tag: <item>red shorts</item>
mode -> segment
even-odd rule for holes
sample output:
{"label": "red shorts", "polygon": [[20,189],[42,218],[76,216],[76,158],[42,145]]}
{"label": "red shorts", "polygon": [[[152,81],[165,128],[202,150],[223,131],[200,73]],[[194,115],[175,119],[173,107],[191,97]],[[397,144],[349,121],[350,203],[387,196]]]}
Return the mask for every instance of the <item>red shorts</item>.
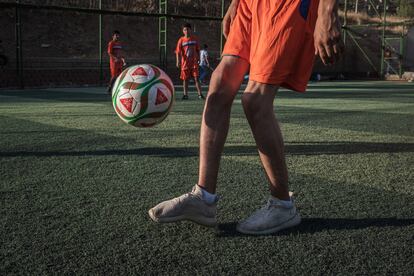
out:
{"label": "red shorts", "polygon": [[187,80],[191,78],[191,77],[196,78],[200,77],[199,76],[199,71],[198,67],[193,67],[195,68],[182,69],[180,75],[180,79],[185,80]]}
{"label": "red shorts", "polygon": [[118,62],[111,62],[110,64],[111,78],[114,78],[118,76],[122,73],[123,69],[122,63]]}
{"label": "red shorts", "polygon": [[264,1],[260,0],[240,0],[235,18],[231,26],[228,38],[223,51],[223,55],[232,55],[241,57],[250,63],[250,71],[249,76],[250,80],[268,84],[277,85],[301,92],[304,92],[311,74],[314,61],[314,45],[313,34],[316,22],[319,0],[291,0],[287,1],[273,0]]}

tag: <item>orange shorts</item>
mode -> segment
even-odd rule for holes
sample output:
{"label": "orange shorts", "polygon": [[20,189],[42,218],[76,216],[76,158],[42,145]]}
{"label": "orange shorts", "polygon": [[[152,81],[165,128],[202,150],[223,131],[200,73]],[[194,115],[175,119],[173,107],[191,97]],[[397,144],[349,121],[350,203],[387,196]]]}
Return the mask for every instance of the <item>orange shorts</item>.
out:
{"label": "orange shorts", "polygon": [[123,69],[122,63],[111,62],[110,64],[111,78],[114,78],[118,76],[122,73],[122,69]]}
{"label": "orange shorts", "polygon": [[286,1],[274,0],[240,0],[235,18],[231,26],[228,38],[223,51],[223,55],[229,55],[238,56],[250,62],[250,71],[249,76],[250,80],[268,84],[277,85],[301,92],[305,91],[311,74],[314,61],[314,46],[313,33],[316,23],[319,0],[290,0]]}
{"label": "orange shorts", "polygon": [[199,76],[199,71],[198,67],[196,67],[194,68],[182,69],[180,75],[180,79],[183,80],[187,80],[191,78],[191,77],[196,78],[200,77]]}

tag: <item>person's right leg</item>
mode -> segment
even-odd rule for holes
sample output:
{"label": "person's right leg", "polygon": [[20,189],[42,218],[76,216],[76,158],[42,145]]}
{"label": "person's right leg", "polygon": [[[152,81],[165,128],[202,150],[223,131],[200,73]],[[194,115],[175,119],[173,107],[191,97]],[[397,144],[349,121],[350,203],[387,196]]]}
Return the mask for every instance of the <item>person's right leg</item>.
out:
{"label": "person's right leg", "polygon": [[232,56],[224,56],[220,63],[213,73],[210,83],[203,114],[200,135],[200,154],[199,177],[198,185],[211,193],[215,193],[220,159],[223,149],[229,126],[231,106],[234,99],[243,80],[244,74],[248,71],[249,64],[246,60]]}
{"label": "person's right leg", "polygon": [[231,106],[235,96],[243,80],[243,77],[249,66],[248,62],[240,58],[231,56],[225,56],[213,74],[204,109],[201,127],[200,142],[200,157],[199,180],[192,192],[173,199],[162,202],[148,211],[152,220],[159,222],[173,222],[181,220],[191,220],[197,223],[209,226],[215,225],[216,202],[210,203],[203,198],[203,191],[201,188],[210,193],[215,193],[220,158],[222,153],[229,125]]}
{"label": "person's right leg", "polygon": [[208,71],[208,67],[203,65],[204,66],[200,66],[200,81],[203,85],[204,84],[206,83],[206,79]]}

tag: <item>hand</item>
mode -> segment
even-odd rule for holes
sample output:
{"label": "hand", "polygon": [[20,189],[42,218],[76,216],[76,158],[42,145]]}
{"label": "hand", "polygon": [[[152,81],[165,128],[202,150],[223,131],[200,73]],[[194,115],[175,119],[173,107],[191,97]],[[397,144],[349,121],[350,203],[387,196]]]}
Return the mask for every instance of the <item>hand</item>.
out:
{"label": "hand", "polygon": [[341,28],[338,14],[336,8],[330,8],[322,2],[319,7],[319,11],[314,33],[314,37],[315,55],[319,55],[324,65],[333,64],[338,61],[344,50],[344,46],[342,41],[340,32]]}
{"label": "hand", "polygon": [[127,64],[124,58],[122,58],[123,66],[126,66]]}
{"label": "hand", "polygon": [[236,15],[238,6],[239,0],[233,0],[230,5],[224,17],[222,22],[223,30],[223,35],[225,36],[226,40],[230,29],[230,27]]}
{"label": "hand", "polygon": [[180,65],[178,61],[176,62],[176,66],[179,70],[180,66]]}

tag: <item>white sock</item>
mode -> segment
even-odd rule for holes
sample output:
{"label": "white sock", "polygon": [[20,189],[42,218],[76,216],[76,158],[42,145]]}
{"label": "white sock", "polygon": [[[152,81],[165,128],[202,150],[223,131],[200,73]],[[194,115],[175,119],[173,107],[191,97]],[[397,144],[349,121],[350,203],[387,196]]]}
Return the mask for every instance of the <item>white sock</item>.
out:
{"label": "white sock", "polygon": [[202,199],[208,204],[212,204],[216,202],[217,200],[217,195],[215,194],[210,193],[203,188],[201,186],[200,188],[202,192]]}
{"label": "white sock", "polygon": [[281,200],[273,196],[270,197],[272,198],[270,199],[275,200],[279,202],[286,208],[291,208],[293,207],[293,203],[291,199],[287,200]]}

